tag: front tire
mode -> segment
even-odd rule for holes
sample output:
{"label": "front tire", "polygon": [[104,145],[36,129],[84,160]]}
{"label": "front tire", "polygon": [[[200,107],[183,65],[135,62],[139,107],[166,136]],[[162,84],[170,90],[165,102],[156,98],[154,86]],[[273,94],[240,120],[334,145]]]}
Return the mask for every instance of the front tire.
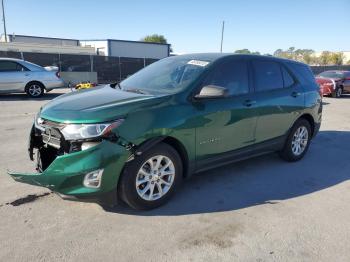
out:
{"label": "front tire", "polygon": [[312,136],[310,123],[304,119],[300,119],[295,123],[290,132],[285,143],[284,147],[280,153],[281,158],[285,160],[290,162],[294,162],[299,160],[303,158],[307,151],[309,147],[310,141]]}
{"label": "front tire", "polygon": [[118,191],[122,200],[128,204],[131,207],[138,210],[149,210],[160,206],[164,204],[169,200],[181,183],[182,179],[183,167],[181,159],[176,150],[167,144],[163,143],[160,143],[146,152],[136,158],[126,165],[119,181]]}
{"label": "front tire", "polygon": [[26,87],[26,93],[32,98],[37,98],[43,96],[45,90],[43,85],[39,83],[33,82],[34,83],[29,83]]}

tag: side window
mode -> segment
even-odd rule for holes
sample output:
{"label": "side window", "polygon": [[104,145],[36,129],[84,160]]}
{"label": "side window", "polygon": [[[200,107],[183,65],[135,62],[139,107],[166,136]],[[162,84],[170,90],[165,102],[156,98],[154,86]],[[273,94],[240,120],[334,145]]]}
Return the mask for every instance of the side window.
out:
{"label": "side window", "polygon": [[214,70],[205,81],[204,85],[215,85],[227,88],[230,95],[240,95],[245,94],[249,92],[248,68],[248,65],[246,61],[236,60],[230,60],[232,61],[227,61],[217,66]]}
{"label": "side window", "polygon": [[284,66],[281,66],[281,68],[283,76],[284,87],[289,87],[293,85],[295,83],[294,80],[287,70],[286,70]]}
{"label": "side window", "polygon": [[296,76],[297,76],[299,81],[303,83],[310,83],[315,84],[315,78],[309,66],[301,64],[294,63],[290,63],[290,68]]}
{"label": "side window", "polygon": [[18,63],[16,63],[16,71],[28,71],[28,69],[20,64]]}
{"label": "side window", "polygon": [[283,88],[283,80],[280,66],[278,63],[271,61],[255,60],[253,62],[254,74],[254,78],[255,88],[257,92],[270,90]]}
{"label": "side window", "polygon": [[22,71],[26,71],[28,70],[21,65],[15,62],[9,61],[0,61],[0,72],[15,72]]}

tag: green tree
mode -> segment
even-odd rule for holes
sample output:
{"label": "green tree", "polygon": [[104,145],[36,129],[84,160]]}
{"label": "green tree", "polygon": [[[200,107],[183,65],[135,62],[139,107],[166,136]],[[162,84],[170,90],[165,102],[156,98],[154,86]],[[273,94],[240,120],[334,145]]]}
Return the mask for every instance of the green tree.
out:
{"label": "green tree", "polygon": [[273,54],[273,56],[280,57],[282,57],[283,51],[282,49],[277,49]]}
{"label": "green tree", "polygon": [[307,64],[311,64],[313,63],[313,59],[315,55],[315,54],[314,50],[310,49],[297,49],[296,51],[295,49],[294,59],[298,61],[303,62]]}
{"label": "green tree", "polygon": [[295,47],[291,47],[286,50],[278,49],[272,54],[275,56],[283,58],[291,59],[309,64],[313,64],[314,62],[315,53],[314,50],[310,49],[296,49]]}
{"label": "green tree", "polygon": [[238,50],[237,50],[233,53],[238,54],[251,54],[250,50],[248,49],[240,49]]}
{"label": "green tree", "polygon": [[237,50],[233,53],[238,54],[249,54],[260,55],[260,51],[259,53],[258,51],[252,52],[248,49],[239,49],[241,50]]}
{"label": "green tree", "polygon": [[[163,35],[153,34],[152,35],[148,35],[140,39],[142,41],[146,42],[159,43],[164,44],[168,44],[167,40]],[[172,52],[173,50],[171,46],[170,47],[170,51]]]}
{"label": "green tree", "polygon": [[320,56],[319,59],[320,64],[323,65],[327,65],[331,64],[331,52],[327,51],[323,51]]}
{"label": "green tree", "polygon": [[290,47],[287,51],[286,49],[286,53],[287,57],[285,58],[294,59],[295,59],[295,47]]}
{"label": "green tree", "polygon": [[334,52],[330,54],[330,59],[329,59],[331,64],[334,65],[342,65],[344,61],[344,57],[345,58],[343,53],[341,52]]}

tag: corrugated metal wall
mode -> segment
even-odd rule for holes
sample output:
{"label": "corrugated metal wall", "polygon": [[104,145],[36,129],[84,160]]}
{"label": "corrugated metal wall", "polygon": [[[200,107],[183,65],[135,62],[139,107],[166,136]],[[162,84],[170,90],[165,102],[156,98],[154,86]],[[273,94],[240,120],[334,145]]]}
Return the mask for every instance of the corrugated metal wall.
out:
{"label": "corrugated metal wall", "polygon": [[142,58],[161,59],[169,56],[169,47],[168,45],[152,43],[125,41],[109,40],[109,56],[118,56],[134,58]]}

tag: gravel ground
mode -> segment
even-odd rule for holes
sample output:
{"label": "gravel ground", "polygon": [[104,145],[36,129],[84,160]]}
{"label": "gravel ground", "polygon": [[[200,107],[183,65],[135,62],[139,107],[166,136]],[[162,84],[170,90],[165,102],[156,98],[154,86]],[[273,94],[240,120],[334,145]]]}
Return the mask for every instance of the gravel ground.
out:
{"label": "gravel ground", "polygon": [[33,171],[33,165],[28,159],[26,150],[27,136],[34,116],[41,106],[64,91],[52,91],[40,101],[27,99],[26,95],[12,95],[0,96],[1,113],[0,118],[1,146],[0,169],[0,261],[350,261],[350,101],[350,95],[340,99],[324,98],[323,124],[320,132],[313,142],[307,155],[302,161],[295,163],[285,163],[275,154],[268,155],[227,166],[195,176],[188,180],[169,204],[153,211],[139,212],[120,207],[105,212],[98,204],[66,201],[46,189],[14,182],[6,173],[7,169],[18,171]]}

